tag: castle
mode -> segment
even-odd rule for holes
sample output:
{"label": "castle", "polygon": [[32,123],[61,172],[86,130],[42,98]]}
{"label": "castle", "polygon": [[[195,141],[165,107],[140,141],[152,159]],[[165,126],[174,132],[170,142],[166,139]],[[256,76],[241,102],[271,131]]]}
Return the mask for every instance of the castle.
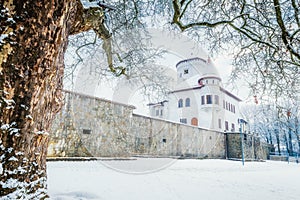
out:
{"label": "castle", "polygon": [[149,103],[150,113],[151,116],[195,126],[218,131],[234,132],[238,130],[239,106],[240,99],[225,89],[222,85],[222,80],[214,65],[209,58],[206,60],[202,58],[196,57],[189,59],[183,60],[177,63],[176,67],[177,73],[177,83],[173,90],[169,93],[168,97],[165,101],[154,103]]}
{"label": "castle", "polygon": [[238,129],[239,108],[238,104],[241,100],[223,88],[220,77],[215,67],[210,61],[198,57],[181,61],[177,65],[177,83],[165,101],[149,104],[152,117],[135,114],[133,111],[136,107],[72,91],[64,91],[64,106],[54,121],[51,131],[48,152],[48,157],[74,157],[78,156],[99,157],[125,157],[137,155],[156,156],[179,156],[201,158],[241,158],[241,146],[243,146],[245,158],[252,159],[266,159],[269,154],[269,146],[261,142],[258,137],[244,133],[241,139]]}

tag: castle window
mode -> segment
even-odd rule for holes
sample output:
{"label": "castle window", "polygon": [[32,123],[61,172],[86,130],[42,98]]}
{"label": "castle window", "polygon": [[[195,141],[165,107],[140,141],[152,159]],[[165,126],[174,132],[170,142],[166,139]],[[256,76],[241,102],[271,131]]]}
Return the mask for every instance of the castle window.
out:
{"label": "castle window", "polygon": [[225,100],[223,100],[223,107],[225,110]]}
{"label": "castle window", "polygon": [[204,105],[205,103],[205,96],[201,96],[201,105]]}
{"label": "castle window", "polygon": [[235,125],[236,124],[232,123],[231,131],[234,132],[235,130]]}
{"label": "castle window", "polygon": [[160,113],[161,116],[163,116],[163,110],[161,110]]}
{"label": "castle window", "polygon": [[83,134],[91,134],[91,130],[89,129],[83,129]]}
{"label": "castle window", "polygon": [[219,96],[217,95],[215,95],[215,104],[219,105]]}
{"label": "castle window", "polygon": [[190,98],[187,98],[185,101],[185,105],[186,107],[190,107]]}
{"label": "castle window", "polygon": [[159,110],[156,110],[156,116],[159,116]]}
{"label": "castle window", "polygon": [[162,140],[163,143],[166,143],[167,140],[164,138]]}
{"label": "castle window", "polygon": [[187,124],[187,119],[185,118],[181,118],[180,121],[182,123]]}
{"label": "castle window", "polygon": [[229,126],[228,121],[225,121],[225,130],[228,131],[229,130]]}
{"label": "castle window", "polygon": [[184,71],[184,74],[188,74],[189,72],[188,68],[187,70],[186,68]]}
{"label": "castle window", "polygon": [[218,125],[221,130],[222,128],[221,119],[218,119]]}
{"label": "castle window", "polygon": [[183,100],[181,99],[179,99],[178,104],[179,109],[180,108],[183,107]]}
{"label": "castle window", "polygon": [[206,100],[207,104],[212,104],[212,95],[206,95]]}

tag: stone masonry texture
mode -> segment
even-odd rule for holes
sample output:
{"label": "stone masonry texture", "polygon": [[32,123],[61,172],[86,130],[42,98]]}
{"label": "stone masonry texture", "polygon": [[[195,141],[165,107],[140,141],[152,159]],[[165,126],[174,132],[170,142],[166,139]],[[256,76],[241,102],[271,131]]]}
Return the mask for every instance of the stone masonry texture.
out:
{"label": "stone masonry texture", "polygon": [[[241,158],[241,140],[240,135],[236,133],[228,134],[211,130],[202,129],[198,127],[172,122],[154,118],[133,114],[134,106],[122,104],[99,98],[67,91],[64,91],[64,106],[61,111],[57,115],[51,129],[50,140],[48,148],[48,157],[127,157],[136,155],[157,156],[176,156],[198,158],[225,158],[227,153],[227,157],[232,158]],[[249,135],[243,139],[245,157],[249,159],[267,159],[269,146],[259,141],[256,137]]]}

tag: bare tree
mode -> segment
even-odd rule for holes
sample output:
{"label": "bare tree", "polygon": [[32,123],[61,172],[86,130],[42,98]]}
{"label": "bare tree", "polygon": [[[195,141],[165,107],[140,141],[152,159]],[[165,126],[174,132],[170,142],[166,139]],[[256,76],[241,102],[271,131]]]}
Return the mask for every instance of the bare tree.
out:
{"label": "bare tree", "polygon": [[[147,2],[141,1],[124,1],[123,0],[110,2],[110,5],[105,4],[100,1],[99,5],[110,7],[105,13],[105,27],[107,27],[111,34],[109,52],[105,47],[105,40],[101,40],[94,31],[85,32],[69,37],[69,49],[67,49],[67,58],[72,58],[66,63],[65,72],[65,78],[68,83],[74,84],[74,73],[79,68],[90,68],[84,72],[88,71],[90,75],[87,79],[99,80],[102,83],[104,79],[110,82],[121,82],[132,86],[139,85],[144,95],[149,96],[149,92],[167,93],[169,89],[168,85],[170,78],[164,71],[165,69],[156,64],[156,59],[162,57],[166,51],[151,45],[151,36],[148,32],[144,21],[145,13],[151,11],[156,3],[151,1]],[[99,1],[89,0],[96,3]],[[123,79],[127,80],[125,83]]]}
{"label": "bare tree", "polygon": [[246,105],[241,108],[241,112],[244,118],[249,121],[250,127],[250,132],[254,133],[258,135],[263,139],[270,144],[273,144],[277,146],[277,153],[281,154],[283,145],[291,157],[292,156],[299,151],[299,106],[299,101],[287,101],[290,99],[286,99],[283,101],[278,102],[272,101],[268,101],[262,102],[258,105]]}
{"label": "bare tree", "polygon": [[245,75],[253,91],[256,95],[266,93],[276,98],[282,95],[288,95],[292,98],[299,92],[300,42],[300,14],[299,10],[300,2],[297,0],[284,1],[274,0],[265,1],[261,0],[256,1],[236,0],[221,0],[211,1],[207,0],[203,1],[197,0],[173,0],[173,17],[172,22],[178,26],[183,31],[195,34],[212,42],[212,48],[230,50],[235,56],[233,78],[241,77],[241,75]]}

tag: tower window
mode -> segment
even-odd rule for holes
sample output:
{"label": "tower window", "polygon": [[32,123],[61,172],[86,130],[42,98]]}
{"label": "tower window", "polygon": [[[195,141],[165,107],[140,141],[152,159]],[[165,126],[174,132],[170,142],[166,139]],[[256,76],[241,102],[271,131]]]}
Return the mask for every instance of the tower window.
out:
{"label": "tower window", "polygon": [[181,99],[179,99],[178,104],[179,109],[180,108],[183,107],[183,100]]}
{"label": "tower window", "polygon": [[190,98],[186,98],[185,102],[185,106],[188,107],[190,107]]}
{"label": "tower window", "polygon": [[184,74],[188,74],[189,72],[188,68],[187,70],[186,68],[184,71]]}
{"label": "tower window", "polygon": [[212,95],[206,95],[206,98],[207,104],[212,104]]}
{"label": "tower window", "polygon": [[204,105],[205,103],[205,96],[201,96],[201,105]]}
{"label": "tower window", "polygon": [[215,104],[219,105],[219,96],[217,95],[215,95]]}

